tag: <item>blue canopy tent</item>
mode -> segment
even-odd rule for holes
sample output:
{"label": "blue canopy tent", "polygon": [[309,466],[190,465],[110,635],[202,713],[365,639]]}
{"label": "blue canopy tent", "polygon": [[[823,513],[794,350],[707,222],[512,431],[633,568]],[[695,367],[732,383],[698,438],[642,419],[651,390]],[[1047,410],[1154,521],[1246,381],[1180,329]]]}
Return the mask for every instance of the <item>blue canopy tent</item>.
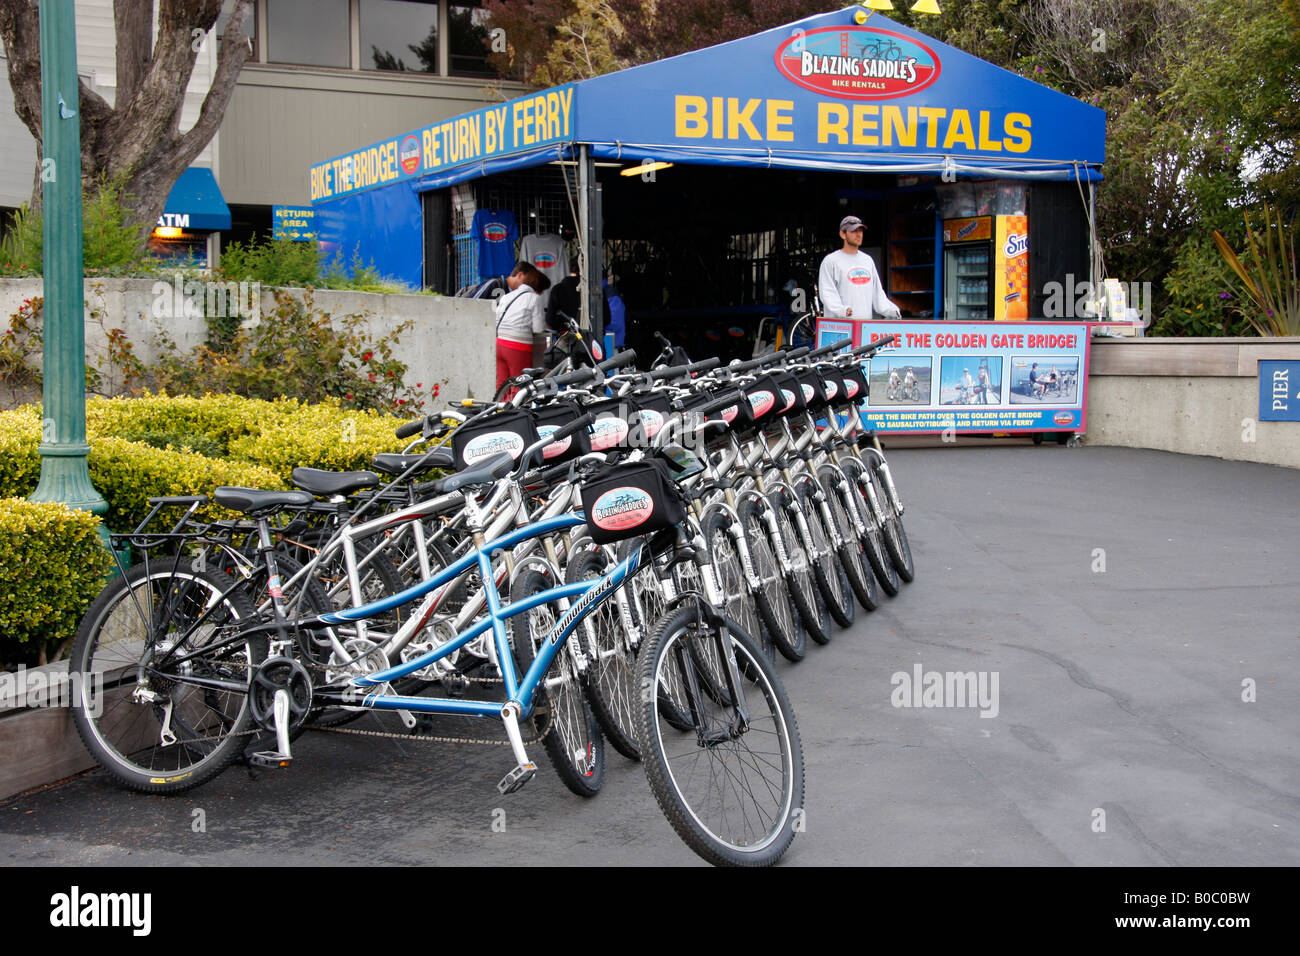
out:
{"label": "blue canopy tent", "polygon": [[1088,202],[1104,161],[1105,115],[1102,110],[1027,80],[880,15],[853,6],[698,51],[544,91],[430,125],[310,167],[311,193],[327,248],[358,248],[384,272],[416,285],[422,281],[420,193],[511,170],[557,162],[576,163],[582,182],[576,198],[584,249],[598,260],[600,245],[591,225],[596,160],[638,165],[647,160],[693,165],[942,176],[946,180],[977,177],[1076,183]]}

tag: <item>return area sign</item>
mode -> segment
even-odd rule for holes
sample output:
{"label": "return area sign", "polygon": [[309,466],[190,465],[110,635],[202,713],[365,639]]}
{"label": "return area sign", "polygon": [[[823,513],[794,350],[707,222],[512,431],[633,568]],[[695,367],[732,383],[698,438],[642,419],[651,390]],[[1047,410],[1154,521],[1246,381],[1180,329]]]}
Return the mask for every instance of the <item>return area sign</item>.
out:
{"label": "return area sign", "polygon": [[858,321],[839,319],[819,323],[818,345],[844,340],[846,344],[861,345],[897,335],[899,345],[876,354],[870,361],[868,398],[860,410],[867,425],[883,433],[923,433],[950,430],[969,433],[1006,432],[1016,433],[1082,431],[1085,426],[1086,390],[1090,338],[1087,324],[1039,323],[958,323],[946,321]]}

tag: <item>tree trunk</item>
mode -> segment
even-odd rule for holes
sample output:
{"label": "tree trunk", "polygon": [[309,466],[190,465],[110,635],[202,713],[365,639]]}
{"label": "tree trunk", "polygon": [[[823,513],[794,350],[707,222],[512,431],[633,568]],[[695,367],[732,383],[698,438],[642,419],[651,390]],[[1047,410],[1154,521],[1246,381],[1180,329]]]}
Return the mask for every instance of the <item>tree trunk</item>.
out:
{"label": "tree trunk", "polygon": [[[237,0],[220,41],[216,73],[194,126],[183,134],[178,130],[186,89],[193,72],[200,41],[216,22],[223,0],[158,0],[157,41],[153,40],[153,0],[114,0],[117,83],[115,107],[82,83],[80,89],[82,172],[87,192],[93,194],[105,178],[122,177],[128,215],[139,224],[141,244],[147,239],[177,178],[208,144],[219,127],[239,73],[249,54],[247,39],[253,0]],[[31,207],[40,207],[40,149],[42,141],[38,0],[0,0],[0,37],[7,52],[16,113],[38,142],[38,160]]]}

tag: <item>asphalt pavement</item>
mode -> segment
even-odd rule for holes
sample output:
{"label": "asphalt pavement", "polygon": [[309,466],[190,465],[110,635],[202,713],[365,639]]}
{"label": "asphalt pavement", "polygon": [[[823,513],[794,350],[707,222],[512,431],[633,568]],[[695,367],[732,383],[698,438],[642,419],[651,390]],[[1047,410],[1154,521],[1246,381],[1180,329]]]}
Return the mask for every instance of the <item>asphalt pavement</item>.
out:
{"label": "asphalt pavement", "polygon": [[[865,614],[798,665],[779,665],[796,710],[807,764],[805,831],[796,838],[784,865],[1300,866],[1300,717],[1300,474],[1292,470],[1137,449],[1041,447],[949,447],[890,451],[916,561],[917,579],[875,613]],[[609,750],[605,790],[589,801],[569,794],[536,750],[541,771],[524,790],[503,798],[494,787],[513,762],[505,749],[311,733],[298,742],[292,768],[252,776],[237,766],[196,791],[170,798],[129,794],[97,771],[0,805],[0,860],[11,865],[551,864],[593,866],[700,863],[675,835],[654,802],[641,768]],[[967,678],[985,694],[963,700],[955,693]]]}

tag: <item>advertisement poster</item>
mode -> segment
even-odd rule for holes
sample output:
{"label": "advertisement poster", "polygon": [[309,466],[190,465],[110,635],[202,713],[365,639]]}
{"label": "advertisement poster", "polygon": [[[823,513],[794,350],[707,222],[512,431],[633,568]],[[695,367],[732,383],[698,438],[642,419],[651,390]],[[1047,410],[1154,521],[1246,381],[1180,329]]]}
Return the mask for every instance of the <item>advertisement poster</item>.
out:
{"label": "advertisement poster", "polygon": [[868,372],[869,396],[861,411],[866,423],[882,433],[939,432],[952,427],[957,433],[1084,431],[1086,390],[1090,338],[1087,324],[1021,323],[1009,326],[979,323],[876,321],[861,323],[861,344],[896,335],[900,344],[872,356]]}

